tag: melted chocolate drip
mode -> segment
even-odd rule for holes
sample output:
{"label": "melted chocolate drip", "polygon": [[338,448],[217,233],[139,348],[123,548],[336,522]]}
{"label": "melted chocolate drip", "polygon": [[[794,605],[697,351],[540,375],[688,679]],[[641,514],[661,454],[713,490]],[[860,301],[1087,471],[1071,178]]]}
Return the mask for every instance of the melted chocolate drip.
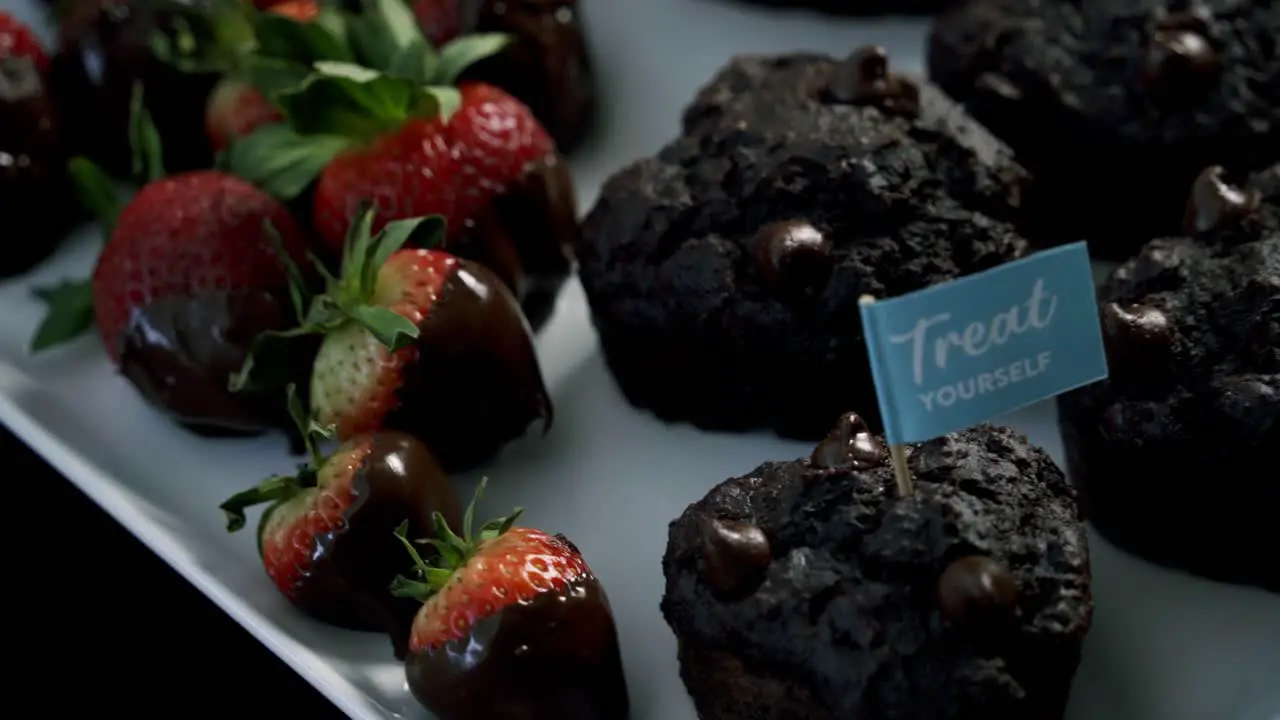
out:
{"label": "melted chocolate drip", "polygon": [[317,619],[346,629],[389,632],[398,659],[405,656],[412,620],[421,604],[411,599],[394,598],[387,590],[393,579],[407,568],[407,555],[393,531],[403,522],[408,521],[407,536],[412,538],[435,537],[434,512],[441,513],[450,527],[461,527],[462,513],[458,496],[434,456],[418,440],[405,433],[384,431],[365,437],[373,445],[352,479],[355,499],[343,515],[344,522],[329,532],[316,536],[309,573],[303,574],[291,593],[295,605]]}
{"label": "melted chocolate drip", "polygon": [[479,63],[467,73],[467,77],[486,81],[505,89],[528,105],[565,153],[583,140],[594,118],[596,107],[595,79],[577,2],[570,0],[468,0],[468,17],[463,21],[467,32],[499,32],[512,34],[517,41],[502,54]]}
{"label": "melted chocolate drip", "polygon": [[1018,590],[1016,581],[1005,567],[989,557],[977,555],[958,558],[945,568],[938,581],[938,603],[944,619],[955,624],[984,623],[989,621],[1006,619],[1012,616],[1018,602]]}
{"label": "melted chocolate drip", "polygon": [[761,228],[756,235],[756,249],[755,254],[758,268],[764,280],[786,297],[814,296],[824,288],[832,270],[831,244],[822,233],[806,221],[794,220],[769,224]]}
{"label": "melted chocolate drip", "polygon": [[736,601],[754,592],[765,579],[772,556],[768,539],[760,528],[747,522],[712,519],[703,527],[702,562],[700,566],[702,579],[717,597],[724,601]]}
{"label": "melted chocolate drip", "polygon": [[120,372],[135,386],[144,399],[180,423],[202,431],[253,432],[286,424],[283,403],[273,394],[232,393],[228,388],[229,378],[242,367],[253,339],[263,332],[291,327],[293,310],[274,293],[264,290],[240,290],[236,291],[209,291],[195,295],[158,298],[135,311],[120,338]]}
{"label": "melted chocolate drip", "polygon": [[827,89],[827,94],[830,100],[837,103],[875,106],[885,112],[915,117],[920,113],[919,89],[913,82],[889,71],[889,61],[887,51],[881,46],[869,46],[858,49],[834,67]]}
{"label": "melted chocolate drip", "polygon": [[881,465],[887,457],[884,447],[871,433],[865,421],[858,415],[850,412],[842,415],[834,429],[816,447],[810,457],[811,468],[820,469],[829,469],[850,468],[858,470],[867,470]]}
{"label": "melted chocolate drip", "polygon": [[615,625],[606,595],[596,578],[589,576],[558,592],[544,592],[530,601],[510,605],[475,623],[467,637],[435,650],[410,654],[406,661],[406,675],[411,692],[420,703],[441,720],[626,720],[630,716],[628,695]]}
{"label": "melted chocolate drip", "polygon": [[1148,45],[1142,68],[1142,77],[1147,86],[1158,99],[1168,104],[1184,104],[1193,102],[1214,86],[1222,70],[1222,59],[1211,41],[1213,14],[1199,4],[1191,4],[1188,9],[1155,16],[1150,25]]}
{"label": "melted chocolate drip", "polygon": [[553,155],[528,170],[518,183],[496,198],[482,215],[474,220],[468,233],[452,249],[487,266],[521,299],[524,311],[532,327],[538,328],[550,317],[560,288],[572,270],[574,246],[580,233],[574,187],[567,167],[559,157]]}
{"label": "melted chocolate drip", "polygon": [[507,442],[524,433],[533,420],[543,419],[544,432],[552,424],[553,412],[532,343],[531,330],[513,296],[493,272],[472,261],[462,260],[458,269],[445,282],[439,297],[421,327],[415,362],[405,369],[405,380],[399,392],[400,406],[385,417],[383,426],[407,431],[425,441],[448,471],[471,467],[489,457]]}
{"label": "melted chocolate drip", "polygon": [[[11,57],[0,60],[0,214],[6,225],[0,250],[0,276],[14,275],[25,271],[51,254],[70,227],[81,215],[73,209],[74,196],[66,171],[67,158],[62,149],[57,115],[47,89],[47,81],[30,57]],[[58,208],[53,212],[43,212],[47,208]]]}
{"label": "melted chocolate drip", "polygon": [[1194,182],[1184,216],[1184,231],[1193,234],[1205,233],[1224,229],[1242,220],[1258,210],[1261,203],[1260,195],[1254,190],[1232,186],[1224,180],[1225,170],[1220,166],[1211,166],[1200,173]]}

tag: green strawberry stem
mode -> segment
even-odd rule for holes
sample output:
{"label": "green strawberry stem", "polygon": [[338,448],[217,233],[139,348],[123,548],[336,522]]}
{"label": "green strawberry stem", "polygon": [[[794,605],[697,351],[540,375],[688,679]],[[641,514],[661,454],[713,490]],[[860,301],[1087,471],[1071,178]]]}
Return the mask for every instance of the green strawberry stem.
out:
{"label": "green strawberry stem", "polygon": [[[438,215],[389,222],[375,235],[372,230],[377,209],[366,201],[361,206],[346,238],[340,272],[337,278],[328,273],[322,264],[312,258],[317,271],[326,278],[326,292],[313,296],[301,285],[290,290],[300,319],[299,325],[287,330],[262,333],[254,341],[244,365],[229,381],[232,392],[275,389],[290,381],[298,366],[297,358],[305,353],[301,341],[309,336],[325,335],[350,322],[359,323],[391,350],[398,350],[414,342],[420,331],[414,323],[388,308],[374,304],[378,273],[390,256],[411,240],[416,247],[430,247],[440,244],[446,222]],[[289,271],[292,285],[302,278],[300,271]]]}
{"label": "green strawberry stem", "polygon": [[[487,485],[487,478],[481,478],[474,495],[465,512],[461,537],[452,531],[441,513],[437,512],[432,515],[437,537],[413,541],[407,538],[408,522],[404,522],[395,530],[395,534],[409,554],[413,564],[411,576],[396,576],[389,590],[395,597],[412,598],[423,602],[446,585],[455,572],[464,566],[484,544],[504,534],[511,529],[524,510],[516,507],[510,515],[487,522],[474,535],[472,531],[476,507]],[[439,552],[431,564],[424,560],[414,545],[415,542],[431,546]]]}
{"label": "green strawberry stem", "polygon": [[141,81],[135,81],[132,87],[128,133],[132,152],[132,170],[136,181],[145,184],[163,178],[166,174],[163,163],[163,150],[160,135],[144,103],[144,89]]}
{"label": "green strawberry stem", "polygon": [[[226,168],[286,202],[302,193],[338,153],[398,128],[410,119],[440,117],[447,120],[462,102],[455,84],[466,68],[507,48],[514,38],[500,33],[473,34],[455,39],[438,50],[425,38],[404,0],[362,0],[362,11],[340,13],[346,55],[331,49],[309,53],[269,46],[259,22],[259,56],[248,63],[250,77],[277,104],[287,122],[263,127],[238,140],[226,158]],[[338,21],[326,24],[319,22],[293,25],[337,27]],[[269,58],[294,61],[283,66]],[[298,75],[299,63],[304,63],[305,75]],[[323,27],[310,32],[327,32]]]}
{"label": "green strawberry stem", "polygon": [[303,490],[317,485],[319,469],[324,465],[327,459],[318,449],[318,443],[333,436],[332,429],[319,426],[305,408],[297,391],[296,385],[290,384],[286,389],[288,409],[302,436],[310,462],[299,466],[297,474],[291,476],[279,475],[271,476],[256,486],[235,494],[219,506],[226,516],[228,532],[235,532],[243,528],[246,522],[245,509],[265,503],[278,503],[288,500]]}

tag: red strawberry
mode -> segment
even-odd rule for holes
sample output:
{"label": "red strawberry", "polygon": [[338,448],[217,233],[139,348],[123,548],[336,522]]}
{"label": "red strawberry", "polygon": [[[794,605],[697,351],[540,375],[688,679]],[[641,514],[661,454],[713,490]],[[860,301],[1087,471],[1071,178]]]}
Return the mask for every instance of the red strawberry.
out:
{"label": "red strawberry", "polygon": [[413,0],[411,6],[419,27],[433,46],[439,47],[456,38],[461,30],[461,13],[460,0]]}
{"label": "red strawberry", "polygon": [[435,513],[455,523],[461,515],[458,497],[434,457],[420,442],[405,433],[385,432],[354,436],[325,457],[317,452],[312,442],[320,439],[290,387],[290,406],[306,439],[311,458],[294,476],[275,476],[221,504],[228,520],[228,530],[235,533],[245,525],[245,510],[255,505],[270,503],[257,527],[259,551],[266,573],[289,602],[321,621],[355,630],[389,630],[396,644],[398,657],[403,655],[411,613],[387,595],[386,588],[404,566],[402,553],[393,533],[402,522],[425,533],[433,533]]}
{"label": "red strawberry", "polygon": [[[264,133],[232,162],[232,170],[287,200],[318,175],[313,200],[313,221],[319,235],[334,252],[341,247],[358,205],[373,200],[387,221],[436,213],[448,218],[446,249],[488,265],[523,301],[540,312],[532,317],[539,323],[571,267],[571,248],[578,231],[573,186],[550,138],[525,105],[497,87],[476,83],[450,87],[466,66],[505,47],[504,36],[472,35],[456,39],[436,53],[422,36],[397,32],[385,38],[391,49],[370,49],[363,55],[402,58],[386,68],[365,68],[348,64],[324,63],[306,84],[278,97],[294,134],[286,139],[277,128]],[[414,19],[357,15],[358,27],[402,27]],[[417,72],[404,58],[427,57]],[[386,12],[397,3],[377,3],[378,12]],[[279,161],[285,152],[292,162]]]}
{"label": "red strawberry", "polygon": [[324,336],[312,367],[310,393],[313,411],[319,424],[335,427],[339,440],[382,429],[406,430],[422,440],[449,470],[473,466],[522,433],[538,417],[549,427],[553,413],[533,348],[528,326],[514,298],[488,269],[435,249],[398,249],[417,234],[424,239],[441,230],[442,219],[399,221],[388,224],[377,237],[372,237],[373,210],[361,211],[347,247],[341,277],[331,281],[325,294],[312,300],[302,327],[283,336],[268,334],[239,380],[246,387],[260,386],[260,372],[272,373],[275,341],[312,333]]}
{"label": "red strawberry", "polygon": [[227,76],[221,80],[210,95],[205,117],[206,129],[210,143],[216,152],[225,149],[234,138],[246,135],[260,127],[280,120],[282,116],[276,107],[256,88],[248,83]]}
{"label": "red strawberry", "polygon": [[50,68],[49,59],[36,37],[29,27],[8,12],[0,11],[0,62],[13,58],[29,58],[33,61],[40,73],[47,74]]}
{"label": "red strawberry", "polygon": [[160,179],[145,185],[117,215],[90,282],[68,283],[50,298],[51,312],[41,330],[41,347],[68,340],[95,322],[109,358],[149,401],[189,426],[248,431],[275,424],[260,397],[234,395],[227,382],[244,362],[253,339],[261,332],[289,327],[294,312],[288,310],[289,277],[274,245],[283,246],[293,257],[304,258],[306,246],[299,228],[281,203],[239,178],[215,171],[197,171]]}
{"label": "red strawberry", "polygon": [[408,685],[417,700],[440,720],[543,718],[583,718],[621,720],[629,716],[629,704],[615,625],[605,592],[576,547],[564,537],[513,525],[521,511],[487,524],[472,536],[474,502],[465,515],[462,537],[455,535],[444,520],[436,518],[437,538],[426,541],[439,555],[428,565],[407,540],[404,526],[397,532],[415,561],[416,578],[401,578],[391,587],[394,595],[425,600],[412,623],[406,666]]}

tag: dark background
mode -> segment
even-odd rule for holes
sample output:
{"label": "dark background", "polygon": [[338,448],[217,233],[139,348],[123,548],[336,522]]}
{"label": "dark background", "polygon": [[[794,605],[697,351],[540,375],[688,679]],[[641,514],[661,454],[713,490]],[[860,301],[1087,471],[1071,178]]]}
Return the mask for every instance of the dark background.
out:
{"label": "dark background", "polygon": [[63,715],[116,710],[134,717],[183,715],[194,709],[209,716],[266,717],[271,715],[320,720],[345,717],[338,710],[66,480],[4,428],[0,426],[0,448],[6,461],[8,486],[19,489],[19,497],[10,499],[9,522],[4,523],[6,559],[17,560],[17,572],[6,583],[13,610],[6,635],[16,641],[17,683],[10,683],[10,705],[29,700]]}

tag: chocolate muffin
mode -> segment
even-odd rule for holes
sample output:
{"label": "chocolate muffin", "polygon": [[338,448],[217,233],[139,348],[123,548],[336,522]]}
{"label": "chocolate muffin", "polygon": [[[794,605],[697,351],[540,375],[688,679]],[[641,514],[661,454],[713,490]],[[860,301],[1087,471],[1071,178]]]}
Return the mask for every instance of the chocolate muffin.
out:
{"label": "chocolate muffin", "polygon": [[1186,188],[1204,167],[1217,163],[1238,174],[1252,172],[1280,160],[1280,8],[1276,0],[1122,0],[1084,3],[1061,0],[963,0],[937,17],[930,40],[927,64],[931,78],[1012,148],[1037,181],[1027,196],[1029,237],[1048,242],[1088,239],[1093,257],[1123,261],[1149,240],[1178,232]]}
{"label": "chocolate muffin", "polygon": [[832,14],[864,16],[868,15],[907,14],[933,13],[951,0],[744,0],[752,4],[791,8],[809,8]]}
{"label": "chocolate muffin", "polygon": [[678,638],[680,672],[702,720],[849,720],[1046,720],[1062,718],[1092,613],[1088,547],[1072,488],[1048,456],[1012,430],[984,425],[908,448],[915,489],[911,497],[900,497],[881,443],[856,415],[847,414],[808,459],[766,463],[745,476],[724,481],[672,523],[663,564],[666,584],[661,611]]}
{"label": "chocolate muffin", "polygon": [[818,439],[847,406],[876,407],[857,303],[859,295],[895,296],[989,268],[1024,254],[1026,244],[1009,223],[1018,211],[1025,174],[1006,149],[931,85],[889,72],[883,49],[861,48],[842,61],[815,54],[736,58],[701,91],[684,114],[682,136],[651,158],[641,160],[609,179],[585,221],[578,251],[581,277],[608,364],[629,401],[669,420],[687,420],[707,429],[738,430],[767,427],[789,436]]}
{"label": "chocolate muffin", "polygon": [[1280,166],[1275,166],[1243,188],[1227,185],[1216,168],[1200,175],[1187,214],[1187,235],[1151,241],[1139,254],[1116,270],[1100,289],[1101,312],[1111,378],[1060,397],[1059,403],[1068,467],[1091,523],[1111,542],[1149,560],[1222,581],[1255,585],[1280,593],[1280,567],[1275,558],[1274,514],[1280,505],[1280,477],[1269,463],[1280,442]]}

